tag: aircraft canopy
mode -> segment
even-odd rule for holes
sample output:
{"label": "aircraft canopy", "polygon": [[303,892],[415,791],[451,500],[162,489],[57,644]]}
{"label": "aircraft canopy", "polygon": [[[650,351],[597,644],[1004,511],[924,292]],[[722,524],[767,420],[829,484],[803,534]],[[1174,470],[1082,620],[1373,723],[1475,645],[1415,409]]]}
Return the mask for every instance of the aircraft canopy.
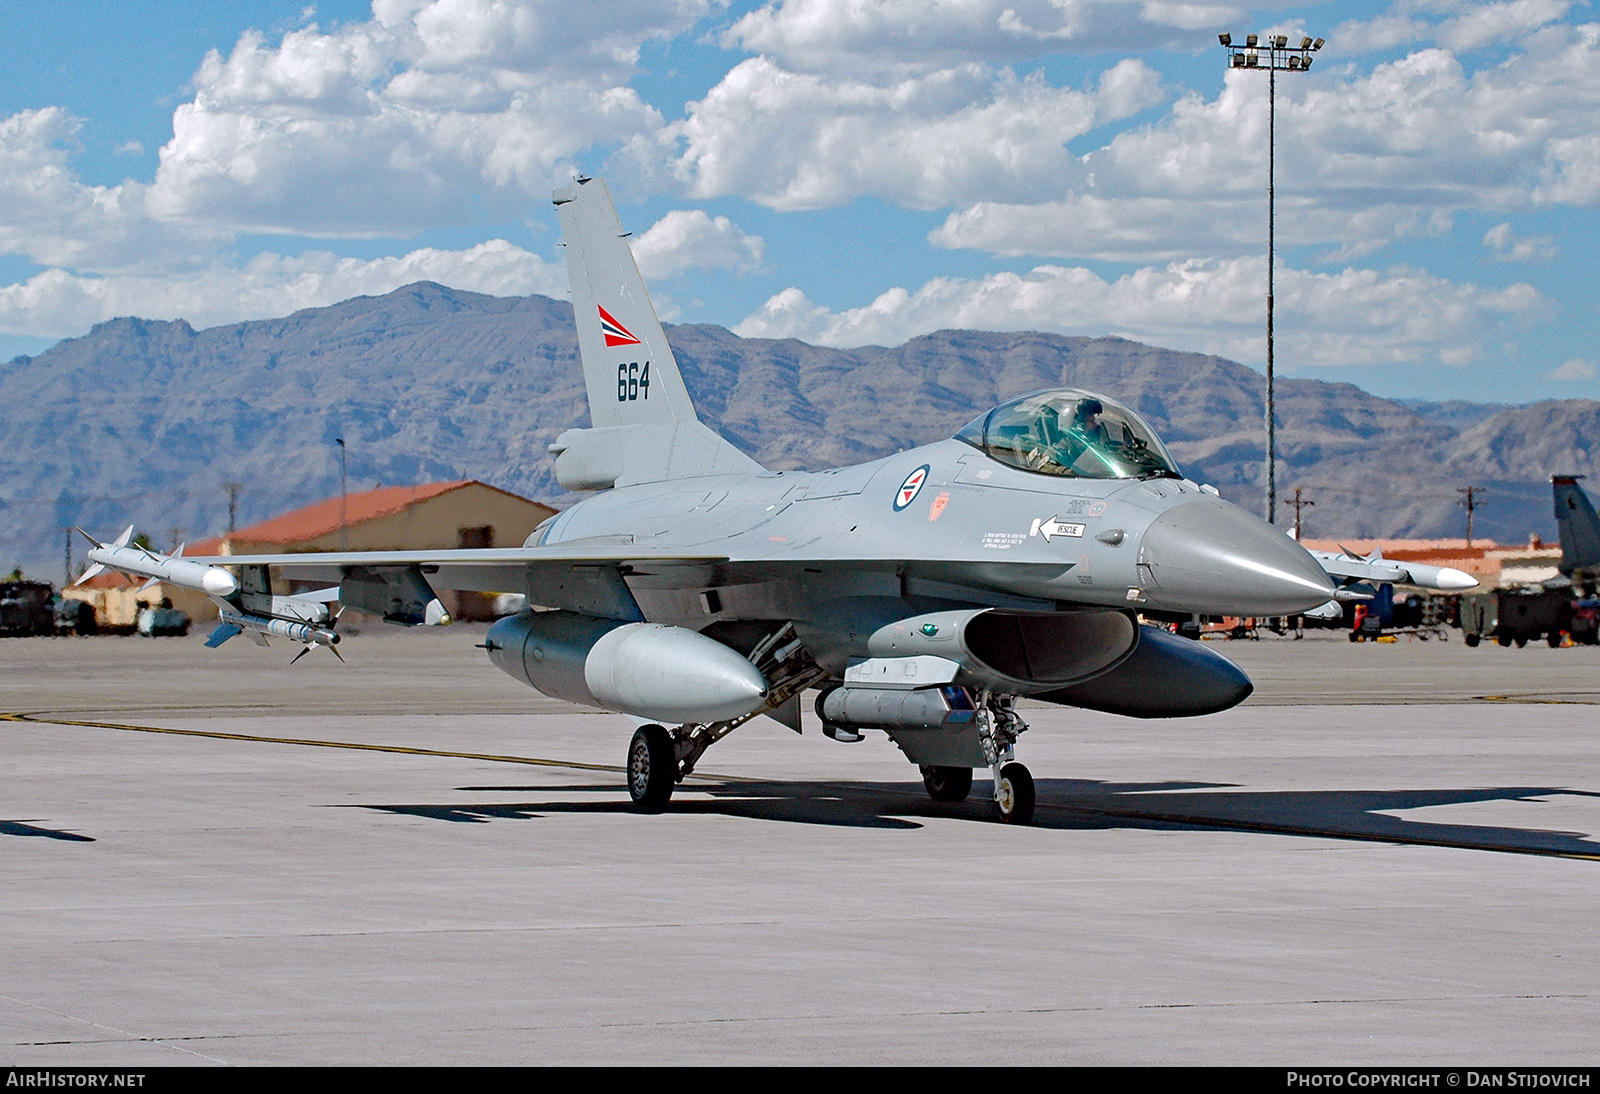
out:
{"label": "aircraft canopy", "polygon": [[1009,466],[1037,473],[1082,478],[1182,477],[1155,432],[1134,411],[1111,399],[1078,389],[1060,389],[1027,395],[1003,404],[970,423],[955,436]]}

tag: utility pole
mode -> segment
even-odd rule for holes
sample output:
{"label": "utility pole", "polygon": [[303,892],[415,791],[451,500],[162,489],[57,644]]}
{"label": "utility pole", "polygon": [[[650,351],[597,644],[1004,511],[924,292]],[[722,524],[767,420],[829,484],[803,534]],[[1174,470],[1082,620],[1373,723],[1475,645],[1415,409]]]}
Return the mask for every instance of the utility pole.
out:
{"label": "utility pole", "polygon": [[342,551],[348,551],[347,516],[347,450],[345,442],[342,437],[335,440],[339,448],[341,460],[341,495],[340,518],[340,538]]}
{"label": "utility pole", "polygon": [[1466,545],[1469,549],[1472,545],[1473,533],[1473,518],[1475,509],[1482,507],[1487,503],[1481,499],[1481,495],[1485,493],[1484,488],[1476,486],[1457,489],[1458,494],[1464,495],[1464,500],[1458,503],[1467,509],[1467,518]]}
{"label": "utility pole", "polygon": [[1313,52],[1320,50],[1326,41],[1321,38],[1302,37],[1298,46],[1290,47],[1287,36],[1261,36],[1249,33],[1243,46],[1233,45],[1231,33],[1219,34],[1219,43],[1229,51],[1231,69],[1266,70],[1269,74],[1269,177],[1268,258],[1266,340],[1266,402],[1265,409],[1266,451],[1265,467],[1266,473],[1265,520],[1274,524],[1276,512],[1274,333],[1275,222],[1275,96],[1277,71],[1304,72],[1311,68]]}
{"label": "utility pole", "polygon": [[1294,537],[1297,542],[1301,539],[1302,531],[1302,508],[1314,507],[1315,501],[1302,499],[1302,490],[1299,486],[1294,491],[1294,497],[1291,503],[1295,511],[1294,530]]}
{"label": "utility pole", "polygon": [[239,495],[243,487],[242,482],[228,481],[221,484],[222,489],[227,493],[229,499],[228,506],[228,523],[227,530],[229,539],[233,538],[236,528],[237,504]]}

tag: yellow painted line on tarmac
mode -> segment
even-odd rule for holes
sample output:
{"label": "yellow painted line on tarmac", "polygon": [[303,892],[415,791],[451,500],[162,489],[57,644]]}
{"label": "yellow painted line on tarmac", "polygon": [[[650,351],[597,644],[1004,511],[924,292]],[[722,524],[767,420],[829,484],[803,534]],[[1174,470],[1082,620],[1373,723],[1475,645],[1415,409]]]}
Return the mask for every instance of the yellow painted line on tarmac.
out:
{"label": "yellow painted line on tarmac", "polygon": [[621,773],[627,770],[622,766],[585,763],[538,758],[421,748],[404,746],[277,737],[198,730],[155,727],[62,718],[43,713],[0,712],[0,721],[61,725],[261,743],[382,752],[409,755],[471,759],[490,762]]}
{"label": "yellow painted line on tarmac", "polygon": [[1536,705],[1596,705],[1600,700],[1566,699],[1551,699],[1509,695],[1486,695],[1477,697],[1480,701],[1514,703]]}

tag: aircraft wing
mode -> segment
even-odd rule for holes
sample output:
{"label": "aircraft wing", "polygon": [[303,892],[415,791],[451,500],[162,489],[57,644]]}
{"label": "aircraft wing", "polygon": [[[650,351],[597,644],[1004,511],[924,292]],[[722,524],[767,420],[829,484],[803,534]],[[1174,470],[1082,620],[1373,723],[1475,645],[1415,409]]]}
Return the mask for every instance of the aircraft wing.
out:
{"label": "aircraft wing", "polygon": [[488,592],[523,590],[529,570],[639,562],[713,564],[726,561],[726,556],[649,547],[631,543],[613,542],[605,543],[564,543],[550,547],[387,551],[362,551],[237,555],[191,558],[192,562],[221,566],[281,566],[284,577],[295,580],[339,582],[348,569],[419,569],[434,586],[454,590]]}

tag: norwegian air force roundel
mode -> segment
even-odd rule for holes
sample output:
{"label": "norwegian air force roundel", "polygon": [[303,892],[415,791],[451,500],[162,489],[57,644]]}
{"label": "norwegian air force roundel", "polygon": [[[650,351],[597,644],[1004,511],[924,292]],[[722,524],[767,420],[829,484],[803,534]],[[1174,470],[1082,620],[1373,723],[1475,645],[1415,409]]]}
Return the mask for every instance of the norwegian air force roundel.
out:
{"label": "norwegian air force roundel", "polygon": [[893,507],[896,512],[903,510],[914,501],[927,479],[931,470],[930,465],[922,465],[907,476],[897,493]]}

